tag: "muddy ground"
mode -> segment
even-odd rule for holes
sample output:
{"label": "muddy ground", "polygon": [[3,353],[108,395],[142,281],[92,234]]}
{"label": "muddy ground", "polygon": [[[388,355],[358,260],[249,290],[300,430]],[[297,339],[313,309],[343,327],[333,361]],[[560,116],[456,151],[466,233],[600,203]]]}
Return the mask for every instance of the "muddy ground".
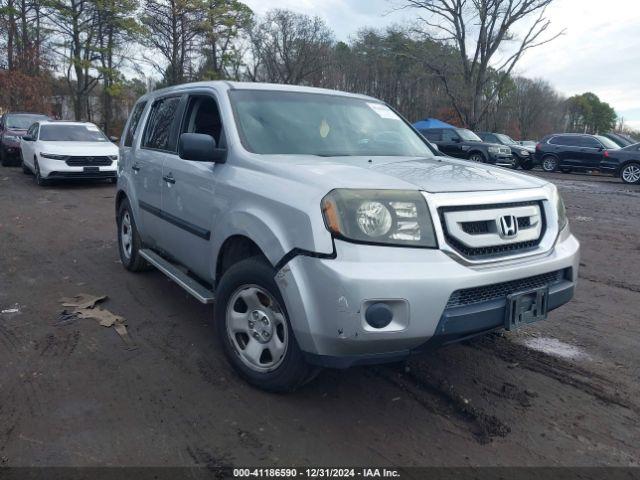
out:
{"label": "muddy ground", "polygon": [[[400,365],[323,372],[313,383],[292,395],[270,395],[247,386],[230,370],[214,337],[212,309],[197,302],[156,271],[136,275],[126,272],[119,263],[114,222],[114,185],[97,183],[39,187],[17,168],[1,168],[0,177],[0,321],[0,465],[325,465],[582,465],[640,465],[640,359],[640,186],[625,186],[616,178],[582,175],[546,175],[560,187],[566,201],[573,230],[582,243],[582,268],[576,298],[567,306],[551,313],[548,320],[511,334],[495,335],[447,348]],[[135,349],[128,348],[115,331],[88,320],[59,321],[60,298],[82,292],[109,295],[105,307],[126,318]]]}

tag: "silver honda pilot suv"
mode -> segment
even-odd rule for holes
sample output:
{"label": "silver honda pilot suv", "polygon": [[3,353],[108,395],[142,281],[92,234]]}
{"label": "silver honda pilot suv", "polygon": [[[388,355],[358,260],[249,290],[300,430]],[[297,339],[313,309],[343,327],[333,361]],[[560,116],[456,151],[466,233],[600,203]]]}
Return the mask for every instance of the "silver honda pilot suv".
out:
{"label": "silver honda pilot suv", "polygon": [[370,97],[314,88],[251,83],[205,82],[167,88],[144,95],[134,107],[121,140],[116,209],[121,263],[132,272],[154,266],[203,303],[213,303],[217,336],[232,366],[250,383],[271,391],[291,390],[311,379],[321,367],[345,367],[403,360],[414,353],[500,329],[511,330],[539,320],[572,298],[578,275],[579,244],[569,230],[564,204],[555,186],[539,178],[442,156],[387,104]]}

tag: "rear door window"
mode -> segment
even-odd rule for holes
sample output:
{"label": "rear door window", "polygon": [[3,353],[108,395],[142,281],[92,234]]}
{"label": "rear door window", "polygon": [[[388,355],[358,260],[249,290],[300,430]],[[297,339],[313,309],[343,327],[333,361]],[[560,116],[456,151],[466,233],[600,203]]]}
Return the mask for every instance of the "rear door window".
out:
{"label": "rear door window", "polygon": [[561,137],[555,137],[550,140],[549,143],[556,145],[565,146],[579,146],[579,144],[575,136],[563,136]]}
{"label": "rear door window", "polygon": [[145,148],[172,152],[176,152],[176,136],[174,132],[175,121],[180,103],[181,98],[178,96],[173,96],[159,99],[155,101],[151,108],[145,129],[145,133],[143,141],[143,147]]}
{"label": "rear door window", "polygon": [[422,135],[426,138],[431,141],[441,141],[442,137],[441,132],[438,130],[421,130]]}
{"label": "rear door window", "polygon": [[130,121],[125,135],[124,146],[132,146],[134,137],[138,127],[142,114],[147,103],[148,102],[144,101],[136,104],[132,113]]}

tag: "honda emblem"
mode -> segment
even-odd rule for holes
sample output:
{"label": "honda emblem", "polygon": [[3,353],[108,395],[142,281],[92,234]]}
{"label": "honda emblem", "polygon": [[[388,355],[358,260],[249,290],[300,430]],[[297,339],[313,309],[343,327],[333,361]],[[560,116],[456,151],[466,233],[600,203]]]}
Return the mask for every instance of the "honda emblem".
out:
{"label": "honda emblem", "polygon": [[504,239],[511,239],[517,236],[518,232],[518,225],[517,218],[513,215],[503,215],[498,220],[498,228],[500,236]]}

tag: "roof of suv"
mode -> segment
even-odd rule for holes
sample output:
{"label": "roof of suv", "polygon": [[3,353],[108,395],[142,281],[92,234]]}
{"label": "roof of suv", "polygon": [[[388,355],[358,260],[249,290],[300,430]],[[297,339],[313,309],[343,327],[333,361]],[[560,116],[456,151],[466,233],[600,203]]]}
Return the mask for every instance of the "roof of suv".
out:
{"label": "roof of suv", "polygon": [[150,92],[144,95],[143,98],[150,98],[172,92],[179,92],[197,88],[208,87],[215,87],[226,91],[238,89],[243,90],[281,91],[335,95],[377,101],[381,101],[369,96],[341,91],[314,87],[270,83],[248,82],[222,81],[202,81],[182,84],[164,88]]}

